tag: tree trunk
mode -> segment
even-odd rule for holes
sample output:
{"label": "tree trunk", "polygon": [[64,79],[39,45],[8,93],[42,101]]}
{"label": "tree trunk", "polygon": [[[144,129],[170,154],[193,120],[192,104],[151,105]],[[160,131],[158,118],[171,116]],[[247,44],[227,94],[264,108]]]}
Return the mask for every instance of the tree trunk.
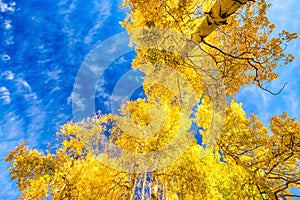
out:
{"label": "tree trunk", "polygon": [[131,188],[129,189],[131,189],[130,193],[129,200],[134,200],[135,196],[135,190],[137,182],[136,178],[137,180],[137,175],[135,172],[133,175],[132,173],[131,179],[132,177],[131,184]]}
{"label": "tree trunk", "polygon": [[145,200],[145,187],[147,179],[147,174],[146,171],[143,175],[142,190],[141,196],[141,200]]}
{"label": "tree trunk", "polygon": [[254,1],[252,0],[217,0],[208,13],[206,11],[206,15],[201,23],[197,29],[192,35],[192,39],[197,42],[201,43],[203,39],[213,32],[217,27],[223,24],[226,24],[226,19],[231,15],[237,11],[241,6],[245,4],[249,1]]}

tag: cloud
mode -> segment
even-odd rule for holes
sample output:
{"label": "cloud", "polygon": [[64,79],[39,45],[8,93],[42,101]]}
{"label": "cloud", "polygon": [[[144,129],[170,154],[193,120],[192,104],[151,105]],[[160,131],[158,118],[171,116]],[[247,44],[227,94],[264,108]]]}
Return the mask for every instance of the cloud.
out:
{"label": "cloud", "polygon": [[7,61],[11,59],[11,57],[9,55],[5,54],[3,56],[2,54],[2,59],[3,61]]}
{"label": "cloud", "polygon": [[299,85],[297,87],[297,85],[293,83],[289,85],[291,86],[289,87],[288,87],[284,95],[283,96],[284,101],[287,106],[287,111],[291,117],[297,117],[298,121],[300,119],[300,115],[299,110],[300,112],[300,104],[299,99],[300,101]]}
{"label": "cloud", "polygon": [[1,88],[0,86],[0,100],[2,100],[2,102],[4,105],[12,103],[11,102],[10,93],[8,89],[7,88],[2,86]]}
{"label": "cloud", "polygon": [[85,105],[81,98],[80,99],[80,95],[77,93],[72,92],[71,97],[73,103],[77,105],[76,106],[81,110],[84,110],[85,109]]}
{"label": "cloud", "polygon": [[3,1],[1,0],[0,1],[0,12],[6,12],[10,11],[8,12],[13,12],[15,11],[15,7],[16,3],[14,2],[9,3],[9,4],[1,2]]}
{"label": "cloud", "polygon": [[46,74],[48,77],[48,79],[44,82],[47,83],[51,80],[55,80],[56,81],[60,79],[60,75],[62,72],[63,71],[59,69],[57,70],[51,71],[47,71]]}
{"label": "cloud", "polygon": [[12,28],[11,21],[12,20],[4,20],[4,27],[7,31],[8,30]]}
{"label": "cloud", "polygon": [[[262,122],[267,125],[269,124],[269,119],[274,115],[279,115],[283,113],[283,112],[287,112],[291,117],[296,117],[300,120],[300,112],[299,114],[300,106],[299,101],[300,97],[300,93],[298,85],[300,84],[299,80],[295,78],[295,80],[290,82],[283,90],[279,95],[273,95],[255,86],[247,86],[241,89],[241,91],[237,94],[236,98],[238,101],[243,103],[243,107],[248,115],[251,111],[252,112],[257,115]],[[278,91],[278,89],[282,87],[282,81],[278,83],[276,79],[273,84],[270,88],[271,91]],[[289,79],[290,78],[295,76],[290,75]]]}
{"label": "cloud", "polygon": [[279,29],[294,30],[299,28],[299,21],[300,15],[299,6],[296,5],[300,4],[298,0],[292,0],[284,1],[284,2],[280,0],[272,0],[274,1],[269,0],[268,2],[272,4],[272,5],[268,11],[268,15],[271,19],[271,22],[275,24]]}
{"label": "cloud", "polygon": [[0,121],[1,125],[0,130],[0,136],[1,140],[9,140],[19,138],[25,138],[24,130],[23,129],[24,123],[23,119],[18,116],[15,112],[7,112],[9,113],[5,113],[2,120]]}
{"label": "cloud", "polygon": [[247,86],[242,88],[238,94],[237,93],[236,99],[238,102],[242,102],[243,106],[243,108],[249,116],[250,113],[253,113],[259,117],[262,122],[266,124],[268,123],[268,119],[271,115],[268,109],[269,106],[271,101],[270,94],[267,93],[259,88],[255,86]]}
{"label": "cloud", "polygon": [[87,35],[84,39],[85,43],[89,44],[92,42],[93,38],[93,36],[97,33],[100,28],[102,28],[103,24],[111,15],[112,4],[111,3],[109,0],[103,0],[99,2],[98,1],[94,1],[94,9],[92,10],[96,10],[99,13],[95,21],[96,22]]}
{"label": "cloud", "polygon": [[128,62],[124,57],[123,55],[122,57],[115,61],[114,64],[118,64],[116,65],[126,63]]}
{"label": "cloud", "polygon": [[14,73],[11,72],[13,71],[7,70],[9,71],[5,71],[1,73],[0,78],[6,80],[10,80],[14,79]]}

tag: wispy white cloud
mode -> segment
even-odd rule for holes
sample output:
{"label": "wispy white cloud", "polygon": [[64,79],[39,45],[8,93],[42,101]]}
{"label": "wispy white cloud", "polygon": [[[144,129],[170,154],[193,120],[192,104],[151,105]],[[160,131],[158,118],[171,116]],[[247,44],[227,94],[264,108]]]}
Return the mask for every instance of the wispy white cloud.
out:
{"label": "wispy white cloud", "polygon": [[115,61],[114,64],[122,64],[128,62],[128,59],[127,61],[123,55],[122,57]]}
{"label": "wispy white cloud", "polygon": [[11,72],[13,71],[7,70],[9,71],[5,71],[0,74],[0,78],[6,80],[10,80],[14,79],[14,73]]}
{"label": "wispy white cloud", "polygon": [[0,100],[2,100],[2,102],[4,105],[12,103],[11,102],[10,93],[8,89],[6,87],[2,86],[1,88],[0,86]]}
{"label": "wispy white cloud", "polygon": [[88,33],[87,35],[84,39],[85,43],[90,44],[93,39],[93,37],[97,32],[101,27],[102,29],[103,24],[111,15],[112,4],[111,3],[109,0],[103,0],[101,1],[95,1],[93,2],[94,6],[94,10],[95,10],[99,13],[95,21],[96,22],[95,24]]}
{"label": "wispy white cloud", "polygon": [[297,0],[292,0],[284,1],[284,2],[280,0],[269,0],[268,2],[272,4],[272,5],[268,11],[268,16],[270,16],[272,22],[280,29],[293,30],[298,29],[300,24],[299,23],[300,12],[299,7],[299,1]]}
{"label": "wispy white cloud", "polygon": [[246,110],[247,114],[253,113],[258,116],[263,123],[267,124],[268,122],[268,118],[271,116],[267,109],[268,109],[271,100],[269,94],[267,94],[256,86],[248,86],[241,89],[241,90],[236,97],[237,100],[243,104],[243,108]]}
{"label": "wispy white cloud", "polygon": [[297,117],[299,121],[300,117],[300,93],[299,89],[300,78],[297,83],[297,81],[291,82],[291,83],[283,95],[283,100],[284,98],[285,105],[287,105],[287,111],[290,115],[292,117]]}
{"label": "wispy white cloud", "polygon": [[7,61],[11,59],[11,57],[9,55],[5,54],[1,56],[3,61]]}
{"label": "wispy white cloud", "polygon": [[4,20],[4,27],[7,31],[8,30],[12,28],[11,21],[12,20]]}
{"label": "wispy white cloud", "polygon": [[46,74],[48,77],[48,79],[44,82],[47,83],[51,80],[59,80],[60,76],[60,75],[62,72],[62,70],[58,69],[57,70],[51,71],[47,71]]}
{"label": "wispy white cloud", "polygon": [[0,0],[0,12],[5,12],[10,11],[8,12],[13,12],[15,11],[15,7],[16,3],[15,2],[7,3],[3,3],[2,0]]}
{"label": "wispy white cloud", "polygon": [[18,116],[15,112],[7,112],[9,113],[5,113],[3,117],[3,121],[1,121],[0,134],[1,140],[8,140],[20,138],[24,138],[25,140],[24,128],[23,130],[24,124],[24,123],[23,119]]}
{"label": "wispy white cloud", "polygon": [[81,98],[80,99],[80,95],[78,93],[72,92],[71,97],[72,102],[75,104],[76,104],[76,105],[80,110],[84,110],[85,109],[85,105]]}

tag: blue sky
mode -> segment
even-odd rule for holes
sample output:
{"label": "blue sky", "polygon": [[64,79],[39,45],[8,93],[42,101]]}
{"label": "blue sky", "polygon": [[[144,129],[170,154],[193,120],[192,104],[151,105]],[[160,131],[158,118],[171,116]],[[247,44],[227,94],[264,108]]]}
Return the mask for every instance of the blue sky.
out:
{"label": "blue sky", "polygon": [[[44,149],[48,141],[52,141],[59,126],[70,120],[72,116],[71,99],[71,94],[76,74],[85,56],[101,41],[122,31],[118,23],[125,16],[125,12],[119,10],[120,0],[92,0],[88,2],[84,0],[57,0],[53,1],[35,0],[0,0],[0,181],[0,199],[15,199],[18,194],[14,182],[9,180],[8,165],[2,161],[9,151],[25,139],[29,141],[30,145],[39,149]],[[238,100],[243,103],[243,108],[248,112],[254,112],[266,124],[271,116],[287,111],[292,116],[300,119],[300,40],[295,40],[289,46],[286,52],[294,54],[295,58],[294,62],[278,69],[279,78],[270,84],[269,88],[275,91],[279,90],[284,83],[289,82],[281,94],[274,96],[254,86],[244,87],[237,96]],[[292,32],[300,32],[300,8],[298,0],[289,0],[285,2],[275,0],[270,2],[274,4],[268,12],[271,22],[275,23],[277,32],[283,29]],[[100,80],[97,90],[97,97],[99,101],[99,108],[105,111],[110,97],[109,91],[117,81],[111,79]],[[121,56],[116,62],[114,68],[108,69],[108,78],[112,73],[115,80],[130,69],[130,64],[133,54]]]}

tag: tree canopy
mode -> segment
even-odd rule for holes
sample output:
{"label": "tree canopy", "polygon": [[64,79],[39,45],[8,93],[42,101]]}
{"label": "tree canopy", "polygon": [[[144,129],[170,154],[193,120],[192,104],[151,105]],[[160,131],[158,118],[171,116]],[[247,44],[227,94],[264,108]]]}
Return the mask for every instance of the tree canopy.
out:
{"label": "tree canopy", "polygon": [[290,199],[300,196],[291,192],[291,188],[300,188],[300,123],[286,113],[271,118],[269,127],[264,126],[254,114],[248,117],[241,105],[233,98],[242,86],[253,84],[273,94],[277,93],[264,87],[265,83],[277,79],[275,68],[293,62],[293,54],[286,55],[284,51],[287,44],[297,38],[297,34],[283,31],[276,38],[272,35],[275,25],[271,23],[266,15],[269,5],[263,0],[146,0],[124,0],[122,7],[129,10],[126,19],[121,23],[130,35],[132,44],[135,44],[137,56],[132,63],[132,68],[136,68],[146,73],[143,85],[146,97],[126,102],[122,107],[119,115],[113,114],[92,116],[79,123],[70,122],[64,125],[57,134],[57,143],[53,151],[40,152],[27,146],[25,141],[7,156],[6,161],[12,164],[10,171],[12,179],[16,179],[21,193],[20,199],[43,199],[49,196],[55,200],[68,199],[190,199]]}

